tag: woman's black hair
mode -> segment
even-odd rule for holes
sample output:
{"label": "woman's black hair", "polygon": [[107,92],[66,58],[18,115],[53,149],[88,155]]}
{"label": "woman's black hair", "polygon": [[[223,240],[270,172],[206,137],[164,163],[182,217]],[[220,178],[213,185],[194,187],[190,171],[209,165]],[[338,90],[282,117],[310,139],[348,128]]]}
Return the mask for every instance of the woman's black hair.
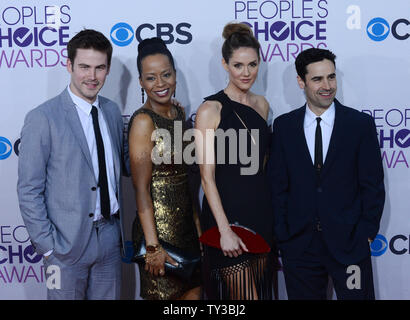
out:
{"label": "woman's black hair", "polygon": [[147,56],[158,54],[162,54],[167,56],[174,70],[175,70],[175,66],[173,57],[171,53],[168,49],[165,43],[162,39],[157,37],[145,39],[139,43],[138,48],[137,65],[139,76],[141,76],[142,70],[142,60]]}

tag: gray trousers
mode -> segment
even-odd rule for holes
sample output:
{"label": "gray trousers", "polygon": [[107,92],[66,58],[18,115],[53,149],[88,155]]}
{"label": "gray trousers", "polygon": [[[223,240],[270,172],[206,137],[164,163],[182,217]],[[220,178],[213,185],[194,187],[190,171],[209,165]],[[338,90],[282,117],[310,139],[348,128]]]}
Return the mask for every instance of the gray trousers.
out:
{"label": "gray trousers", "polygon": [[47,259],[43,258],[46,273],[47,285],[47,300],[116,300],[120,298],[121,282],[121,274],[120,223],[119,219],[112,217],[110,221],[103,219],[94,223],[93,231],[87,247],[79,261],[72,265],[67,265],[60,260],[52,253]]}

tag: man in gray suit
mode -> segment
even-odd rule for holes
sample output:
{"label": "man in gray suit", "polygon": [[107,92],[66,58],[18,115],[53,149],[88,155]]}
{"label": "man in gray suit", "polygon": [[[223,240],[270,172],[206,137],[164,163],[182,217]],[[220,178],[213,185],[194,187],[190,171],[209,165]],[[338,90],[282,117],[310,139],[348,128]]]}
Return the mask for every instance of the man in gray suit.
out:
{"label": "man in gray suit", "polygon": [[27,114],[21,134],[21,142],[19,159],[17,188],[21,213],[36,252],[44,256],[43,260],[48,277],[58,275],[52,287],[48,286],[47,297],[51,299],[119,299],[121,279],[121,251],[120,246],[122,230],[119,217],[121,210],[121,189],[120,178],[122,173],[123,127],[121,112],[115,103],[98,95],[109,72],[112,53],[112,47],[109,41],[102,33],[92,30],[82,30],[69,41],[67,48],[68,54],[67,69],[71,76],[71,83],[62,93],[42,104]]}

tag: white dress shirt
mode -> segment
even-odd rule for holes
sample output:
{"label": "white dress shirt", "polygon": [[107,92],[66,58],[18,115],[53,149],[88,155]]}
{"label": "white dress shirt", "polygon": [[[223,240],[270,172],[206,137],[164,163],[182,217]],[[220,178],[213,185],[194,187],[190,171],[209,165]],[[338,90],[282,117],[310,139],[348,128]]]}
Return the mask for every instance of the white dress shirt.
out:
{"label": "white dress shirt", "polygon": [[[335,119],[335,106],[333,102],[330,106],[320,117],[321,118],[320,125],[322,134],[323,162],[324,164],[328,150],[330,141]],[[307,144],[312,161],[314,165],[315,135],[317,123],[316,118],[319,117],[315,115],[308,106],[306,102],[306,110],[304,120],[304,131]]]}

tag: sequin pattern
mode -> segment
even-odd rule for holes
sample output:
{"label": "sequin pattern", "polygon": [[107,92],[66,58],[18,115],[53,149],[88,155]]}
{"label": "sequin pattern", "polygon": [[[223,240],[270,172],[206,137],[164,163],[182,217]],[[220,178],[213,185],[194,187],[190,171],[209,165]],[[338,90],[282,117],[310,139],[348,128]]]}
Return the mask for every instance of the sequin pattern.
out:
{"label": "sequin pattern", "polygon": [[[182,157],[183,150],[189,142],[179,142],[175,143],[174,128],[184,130],[184,114],[182,108],[177,107],[177,117],[173,120],[165,118],[148,109],[141,108],[134,113],[130,120],[130,127],[135,116],[140,113],[147,113],[153,121],[155,128],[154,150],[157,156],[165,160],[160,163],[153,162],[151,186],[151,193],[154,209],[154,216],[159,239],[163,240],[173,245],[183,249],[195,252],[199,251],[198,237],[193,218],[192,199],[191,201],[186,164],[180,161]],[[161,277],[153,277],[140,266],[141,296],[145,299],[153,299],[157,300],[172,299],[179,297],[185,292],[200,285],[200,273],[199,268],[194,274],[191,281],[182,281],[175,277],[168,275]],[[140,223],[136,220],[133,242],[138,243],[143,236],[143,232]],[[167,137],[166,132],[171,133]]]}

